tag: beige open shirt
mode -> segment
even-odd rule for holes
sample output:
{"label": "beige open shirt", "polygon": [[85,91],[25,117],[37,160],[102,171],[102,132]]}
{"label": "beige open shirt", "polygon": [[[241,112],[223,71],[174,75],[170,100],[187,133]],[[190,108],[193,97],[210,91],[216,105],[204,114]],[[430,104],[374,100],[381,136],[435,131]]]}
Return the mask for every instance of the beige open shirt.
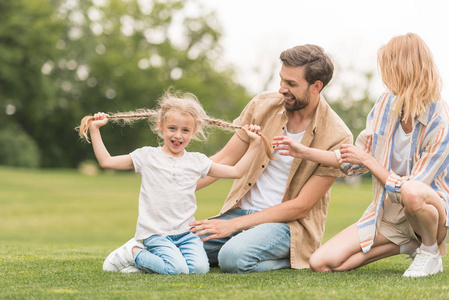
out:
{"label": "beige open shirt", "polygon": [[[329,203],[330,189],[316,204],[311,210],[306,218],[294,220],[288,223],[291,235],[291,267],[297,269],[308,268],[310,255],[320,246],[324,232],[324,227]],[[256,124],[261,126],[261,133],[271,141],[274,136],[278,136],[284,133],[288,119],[283,105],[284,101],[282,94],[271,92],[265,92],[255,97],[245,108],[241,114],[233,123],[240,125]],[[352,144],[352,134],[344,123],[325,101],[322,96],[312,121],[306,131],[301,144],[314,148],[329,150],[339,149],[340,144]],[[345,175],[339,169],[323,166],[313,162],[295,158],[291,167],[284,196],[282,201],[288,201],[298,196],[302,188],[312,175],[340,177]],[[227,198],[221,210],[220,214],[238,206],[239,202],[257,180],[269,162],[269,159],[261,146],[259,153],[247,173],[242,178],[235,181]],[[249,137],[240,129],[236,134],[244,141],[249,143]]]}

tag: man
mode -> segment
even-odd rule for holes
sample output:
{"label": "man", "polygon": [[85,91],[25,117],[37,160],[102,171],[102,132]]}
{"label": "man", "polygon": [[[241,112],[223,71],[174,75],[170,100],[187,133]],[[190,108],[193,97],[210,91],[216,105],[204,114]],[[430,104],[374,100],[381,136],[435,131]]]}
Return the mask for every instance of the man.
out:
{"label": "man", "polygon": [[[278,159],[270,161],[262,147],[259,154],[245,176],[235,181],[219,215],[212,219],[193,222],[191,231],[203,237],[204,245],[212,266],[218,264],[223,272],[258,272],[291,267],[296,269],[309,268],[308,258],[319,246],[322,240],[329,201],[330,188],[337,176],[343,176],[340,170],[320,165],[316,163],[273,153]],[[279,93],[262,93],[253,99],[234,122],[239,125],[256,124],[262,127],[261,133],[270,140],[275,136],[282,135],[291,136],[306,146],[327,150],[336,150],[342,144],[352,144],[352,133],[321,96],[321,92],[331,79],[333,74],[333,65],[329,56],[324,53],[322,48],[314,45],[304,45],[283,51],[280,56],[282,63],[280,74],[281,80]],[[249,140],[242,131],[237,131],[224,148],[211,159],[216,162],[233,165],[241,158],[248,148]],[[212,183],[215,179],[208,178],[198,183],[198,189]]]}

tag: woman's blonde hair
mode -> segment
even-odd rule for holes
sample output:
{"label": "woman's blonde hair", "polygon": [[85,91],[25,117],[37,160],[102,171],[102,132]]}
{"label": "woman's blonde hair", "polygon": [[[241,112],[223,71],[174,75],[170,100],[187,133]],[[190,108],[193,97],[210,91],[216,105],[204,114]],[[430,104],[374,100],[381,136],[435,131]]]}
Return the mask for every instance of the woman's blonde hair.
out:
{"label": "woman's blonde hair", "polygon": [[434,62],[433,56],[430,50],[426,44],[417,34],[411,33],[407,33],[406,35],[394,37],[385,45],[378,50],[378,65],[383,82],[390,91],[397,96],[396,101],[395,113],[405,121],[410,117],[415,118],[425,111],[432,103],[441,99],[442,82],[437,67]]}
{"label": "woman's blonde hair", "polygon": [[[233,130],[242,128],[242,126],[233,124],[222,120],[212,118],[207,115],[196,96],[190,93],[175,92],[169,89],[157,102],[156,110],[142,109],[138,109],[134,111],[126,112],[111,113],[108,118],[110,121],[124,125],[129,125],[138,120],[147,119],[153,132],[163,139],[162,132],[159,130],[158,121],[163,123],[169,113],[176,111],[191,117],[195,124],[195,133],[192,137],[193,140],[206,141],[208,136],[207,128],[210,126],[216,126],[221,128]],[[93,116],[87,116],[82,119],[80,126],[76,127],[80,137],[90,143],[88,135],[89,127],[94,118]],[[270,159],[274,159],[271,149],[271,145],[267,138],[262,136],[266,152]]]}

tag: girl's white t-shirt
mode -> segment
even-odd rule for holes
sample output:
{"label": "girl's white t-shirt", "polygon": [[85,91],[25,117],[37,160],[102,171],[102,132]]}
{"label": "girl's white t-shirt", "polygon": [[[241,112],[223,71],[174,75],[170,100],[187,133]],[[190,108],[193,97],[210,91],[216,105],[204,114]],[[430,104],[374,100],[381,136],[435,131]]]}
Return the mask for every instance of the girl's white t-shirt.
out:
{"label": "girl's white t-shirt", "polygon": [[[273,153],[277,160],[271,160],[256,182],[248,192],[244,196],[240,202],[240,208],[245,209],[257,210],[259,211],[278,204],[282,202],[291,166],[294,158],[290,156],[279,155],[279,151],[277,150]],[[286,130],[283,135],[289,137],[294,138],[300,143],[306,131],[296,134],[291,134]]]}
{"label": "girl's white t-shirt", "polygon": [[160,147],[142,147],[130,153],[136,173],[140,174],[142,178],[139,200],[139,214],[137,222],[135,238],[139,240],[143,240],[153,235],[174,235],[183,233],[189,230],[188,224],[194,220],[194,214],[197,208],[195,194],[197,181],[207,175],[213,162],[205,155],[201,153],[191,152],[184,151],[183,157],[176,157],[165,155]]}

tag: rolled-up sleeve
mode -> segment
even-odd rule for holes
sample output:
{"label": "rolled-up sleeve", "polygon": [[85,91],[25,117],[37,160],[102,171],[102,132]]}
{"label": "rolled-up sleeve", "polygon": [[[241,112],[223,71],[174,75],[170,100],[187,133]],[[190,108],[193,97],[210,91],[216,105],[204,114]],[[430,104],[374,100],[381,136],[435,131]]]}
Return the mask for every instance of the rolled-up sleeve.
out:
{"label": "rolled-up sleeve", "polygon": [[409,180],[410,180],[410,176],[400,176],[392,172],[391,171],[391,175],[387,178],[385,188],[388,195],[388,198],[394,203],[400,203],[401,196],[400,195],[400,191],[403,183]]}
{"label": "rolled-up sleeve", "polygon": [[341,153],[339,149],[335,150],[334,149],[334,153],[338,162],[340,165],[340,169],[349,177],[361,175],[366,173],[369,171],[365,166],[361,165],[356,165],[349,163],[345,163],[343,162],[341,157]]}
{"label": "rolled-up sleeve", "polygon": [[[355,142],[355,146],[363,150],[374,157],[373,150],[373,141],[374,123],[375,115],[378,114],[379,108],[378,109],[380,97],[369,114],[366,121],[366,128],[360,133]],[[343,162],[340,150],[336,149],[334,153],[342,171],[348,176],[356,176],[364,174],[370,171],[365,166],[361,165],[357,165]]]}
{"label": "rolled-up sleeve", "polygon": [[[254,124],[254,117],[255,103],[254,101],[250,101],[244,109],[238,118],[236,118],[233,122],[234,125],[237,125],[242,126],[247,125]],[[236,133],[239,138],[243,141],[249,144],[250,140],[250,139],[243,129],[236,129]]]}
{"label": "rolled-up sleeve", "polygon": [[345,177],[346,175],[340,169],[326,166],[322,165],[321,165],[317,167],[314,173],[314,175],[325,177]]}

